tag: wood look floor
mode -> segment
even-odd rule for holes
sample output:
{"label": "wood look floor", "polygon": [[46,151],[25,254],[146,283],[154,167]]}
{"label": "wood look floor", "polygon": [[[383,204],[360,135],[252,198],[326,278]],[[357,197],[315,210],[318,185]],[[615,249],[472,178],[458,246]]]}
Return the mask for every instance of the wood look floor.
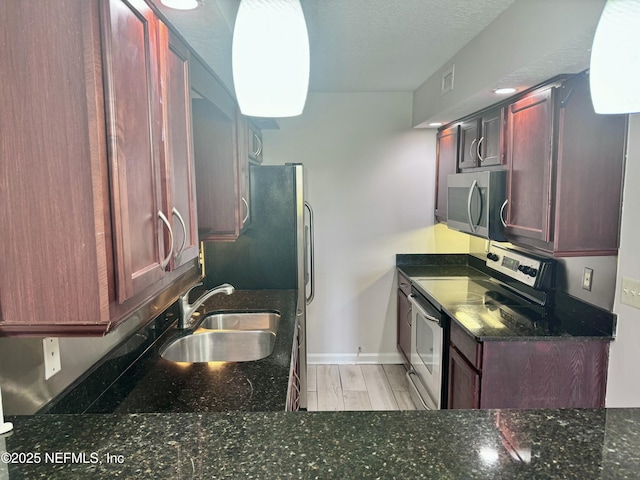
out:
{"label": "wood look floor", "polygon": [[344,411],[367,410],[412,410],[416,408],[410,397],[407,381],[405,375],[405,368],[401,365],[339,365],[308,365],[308,411]]}

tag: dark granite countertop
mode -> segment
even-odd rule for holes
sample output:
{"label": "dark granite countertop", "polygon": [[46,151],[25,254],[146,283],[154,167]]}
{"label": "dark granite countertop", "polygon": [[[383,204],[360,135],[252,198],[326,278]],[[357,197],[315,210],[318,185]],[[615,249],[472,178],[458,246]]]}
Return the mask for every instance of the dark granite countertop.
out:
{"label": "dark granite countertop", "polygon": [[640,471],[640,409],[602,409],[598,410],[470,410],[394,412],[344,412],[159,414],[117,415],[45,415],[10,417],[15,427],[11,435],[0,439],[0,448],[5,441],[11,462],[0,463],[0,478],[5,468],[10,479],[128,478],[260,479],[283,478],[318,479],[414,479],[637,479]]}
{"label": "dark granite countertop", "polygon": [[[232,296],[216,295],[206,302],[203,309],[208,313],[224,311],[276,311],[281,314],[273,353],[261,360],[244,362],[182,364],[165,360],[158,355],[161,347],[178,332],[175,326],[177,318],[176,312],[170,312],[144,331],[132,336],[129,342],[115,351],[85,379],[46,408],[41,413],[149,413],[255,411],[285,411],[295,322],[297,294],[295,290],[237,290]],[[145,340],[137,344],[137,336]]]}
{"label": "dark granite countertop", "polygon": [[513,301],[503,295],[497,299],[492,297],[490,278],[482,261],[470,255],[459,254],[437,255],[414,255],[402,254],[397,256],[397,268],[412,282],[412,287],[438,306],[478,341],[508,341],[539,340],[550,341],[559,340],[582,341],[586,340],[601,341],[612,340],[615,326],[615,315],[584,303],[560,292],[554,292],[552,305],[544,309],[522,307],[521,302]]}

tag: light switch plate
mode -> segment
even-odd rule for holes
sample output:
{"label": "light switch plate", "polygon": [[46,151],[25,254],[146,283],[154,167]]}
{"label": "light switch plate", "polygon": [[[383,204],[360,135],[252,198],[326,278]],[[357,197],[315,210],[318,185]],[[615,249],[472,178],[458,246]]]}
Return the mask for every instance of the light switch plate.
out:
{"label": "light switch plate", "polygon": [[640,309],[640,281],[624,277],[623,277],[622,281],[621,296],[621,303]]}
{"label": "light switch plate", "polygon": [[60,353],[58,338],[48,337],[43,339],[44,362],[45,368],[45,379],[46,381],[61,370]]}

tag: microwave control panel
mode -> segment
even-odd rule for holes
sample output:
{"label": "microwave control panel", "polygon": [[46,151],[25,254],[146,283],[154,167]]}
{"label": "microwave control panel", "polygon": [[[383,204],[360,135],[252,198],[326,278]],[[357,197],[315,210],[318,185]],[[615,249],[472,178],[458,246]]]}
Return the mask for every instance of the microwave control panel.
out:
{"label": "microwave control panel", "polygon": [[523,253],[523,252],[512,250],[495,245],[491,245],[486,257],[486,266],[523,283],[534,288],[544,288],[547,280],[550,275],[553,260]]}

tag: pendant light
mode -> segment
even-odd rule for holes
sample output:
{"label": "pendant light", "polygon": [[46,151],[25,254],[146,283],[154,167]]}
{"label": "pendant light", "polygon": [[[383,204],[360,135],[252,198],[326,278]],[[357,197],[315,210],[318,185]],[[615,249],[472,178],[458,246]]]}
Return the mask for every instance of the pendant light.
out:
{"label": "pendant light", "polygon": [[198,5],[198,0],[161,0],[162,4],[170,8],[180,10],[188,10],[195,9]]}
{"label": "pendant light", "polygon": [[640,0],[608,0],[601,15],[595,34],[591,54],[590,77],[590,86],[593,105],[596,112],[606,114],[615,114],[640,112]]}
{"label": "pendant light", "polygon": [[237,15],[233,34],[232,57],[233,78],[236,95],[241,112],[246,115],[257,117],[290,117],[302,114],[306,99],[309,80],[309,41],[304,15],[299,0],[241,0]]}

